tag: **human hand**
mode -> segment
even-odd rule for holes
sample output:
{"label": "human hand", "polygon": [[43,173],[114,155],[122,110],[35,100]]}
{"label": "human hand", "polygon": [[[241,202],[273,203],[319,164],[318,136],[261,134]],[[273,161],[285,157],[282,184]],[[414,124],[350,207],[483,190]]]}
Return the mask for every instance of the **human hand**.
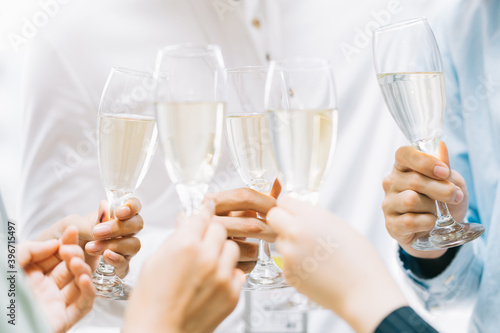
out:
{"label": "human hand", "polygon": [[206,196],[215,202],[215,215],[213,220],[221,224],[226,228],[228,235],[240,247],[240,258],[238,264],[238,268],[247,273],[251,272],[256,263],[258,255],[258,243],[246,242],[246,238],[253,238],[262,239],[272,243],[276,239],[276,235],[273,229],[264,220],[257,218],[257,213],[262,216],[266,215],[270,209],[276,205],[275,197],[278,197],[281,188],[277,181],[270,196],[263,194],[248,188],[242,188],[215,193]]}
{"label": "human hand", "polygon": [[460,222],[464,220],[468,207],[468,193],[464,178],[457,172],[450,169],[447,149],[445,144],[441,141],[439,150],[441,159],[419,151],[410,146],[401,147],[396,153],[396,160],[391,174],[384,179],[383,185],[385,193],[385,197],[382,207],[384,212],[387,230],[406,252],[415,257],[424,258],[437,258],[444,254],[447,250],[425,251],[419,251],[412,248],[411,244],[413,240],[430,231],[434,227],[436,220],[436,211],[435,200],[447,203],[451,214],[455,220]]}
{"label": "human hand", "polygon": [[78,230],[79,244],[85,251],[85,260],[94,271],[97,267],[102,254],[106,262],[114,266],[117,275],[122,278],[128,273],[130,260],[137,254],[141,247],[140,240],[135,235],[142,230],[144,224],[142,218],[139,214],[142,207],[138,199],[131,197],[126,204],[117,208],[115,212],[116,219],[109,220],[109,208],[106,200],[101,201],[98,211],[85,216],[71,215],[66,217],[54,225],[40,236],[37,240],[59,239],[63,231],[70,225],[76,226]]}
{"label": "human hand", "polygon": [[282,255],[284,266],[284,273],[288,283],[315,302],[335,312],[354,328],[358,332],[373,332],[380,322],[395,309],[408,304],[390,275],[376,251],[368,240],[331,213],[287,196],[278,200],[278,206],[270,210],[267,216],[269,225],[278,233],[276,248]]}
{"label": "human hand", "polygon": [[95,291],[91,281],[91,270],[84,260],[84,252],[77,243],[78,239],[77,229],[69,226],[64,232],[60,240],[55,240],[27,242],[19,244],[18,256],[19,264],[23,268],[30,283],[36,299],[41,306],[50,325],[56,333],[67,331],[87,313],[91,310],[95,296]]}
{"label": "human hand", "polygon": [[241,270],[235,268],[239,255],[239,249],[233,241],[227,240],[227,232],[219,223],[211,223],[212,215],[209,210],[205,209],[189,218],[181,217],[175,232],[144,264],[140,276],[129,300],[125,315],[124,332],[139,332],[204,333],[211,332],[235,309],[244,279]]}

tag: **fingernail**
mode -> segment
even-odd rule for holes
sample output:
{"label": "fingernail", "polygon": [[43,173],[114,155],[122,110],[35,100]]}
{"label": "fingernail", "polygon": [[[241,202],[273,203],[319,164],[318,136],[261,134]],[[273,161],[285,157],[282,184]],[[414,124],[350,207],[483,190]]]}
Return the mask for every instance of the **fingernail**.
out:
{"label": "fingernail", "polygon": [[101,223],[99,224],[98,224],[94,227],[93,232],[95,236],[104,236],[108,235],[111,231],[111,227],[109,224],[105,223]]}
{"label": "fingernail", "polygon": [[455,203],[459,203],[463,201],[464,198],[464,194],[462,190],[457,185],[457,193],[455,197]]}
{"label": "fingernail", "polygon": [[117,208],[116,213],[117,213],[121,215],[126,215],[130,214],[131,211],[129,207],[125,205],[123,206],[121,206]]}
{"label": "fingernail", "polygon": [[87,242],[86,249],[89,251],[93,252],[97,252],[103,249],[103,244],[99,242],[89,242],[88,244]]}
{"label": "fingernail", "polygon": [[440,178],[447,178],[448,176],[448,169],[449,168],[438,165],[436,167],[435,165],[434,172],[433,170],[434,175]]}

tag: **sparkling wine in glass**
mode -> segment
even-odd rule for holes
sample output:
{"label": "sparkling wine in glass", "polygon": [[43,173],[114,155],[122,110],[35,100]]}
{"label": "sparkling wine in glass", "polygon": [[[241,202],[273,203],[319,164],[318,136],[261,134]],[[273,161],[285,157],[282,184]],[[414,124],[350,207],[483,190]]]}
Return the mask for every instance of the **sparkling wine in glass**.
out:
{"label": "sparkling wine in glass", "polygon": [[320,59],[299,59],[272,62],[270,66],[266,86],[266,104],[267,116],[271,130],[272,145],[279,171],[278,176],[285,192],[292,196],[316,205],[319,197],[319,191],[324,179],[330,170],[337,137],[337,130],[338,114],[336,106],[336,99],[332,69],[327,61]]}
{"label": "sparkling wine in glass", "polygon": [[208,189],[208,185],[213,177],[220,156],[224,121],[225,105],[225,90],[226,82],[222,55],[218,46],[214,45],[184,44],[165,47],[159,51],[156,64],[155,75],[158,80],[156,102],[156,113],[160,142],[166,167],[169,175],[176,188],[186,214],[190,215],[199,208]]}
{"label": "sparkling wine in glass", "polygon": [[[440,52],[432,30],[425,19],[414,19],[378,28],[374,33],[373,42],[374,61],[379,85],[386,104],[392,116],[403,133],[415,149],[438,157],[438,151],[445,113],[445,77],[443,72]],[[436,201],[436,208],[437,218],[435,227],[428,233],[423,234],[412,242],[412,247],[418,250],[426,251],[454,247],[471,241],[482,235],[485,229],[481,224],[456,222],[452,217],[445,203]]]}
{"label": "sparkling wine in glass", "polygon": [[[138,188],[147,172],[156,148],[157,132],[154,114],[154,103],[155,83],[152,75],[138,71],[122,68],[113,68],[106,83],[99,108],[98,121],[98,150],[101,179],[107,195],[109,205],[110,219],[114,218],[114,212],[117,207],[126,203],[134,191]],[[127,299],[127,289],[120,278],[116,275],[114,267],[105,263],[102,256],[100,263],[93,275],[93,282],[99,296],[117,299]]]}
{"label": "sparkling wine in glass", "polygon": [[[277,176],[277,169],[272,150],[271,133],[265,113],[264,102],[265,85],[267,69],[263,67],[240,67],[226,70],[228,82],[227,90],[228,94],[226,125],[226,139],[233,162],[242,179],[248,187],[256,191],[269,195]],[[260,239],[258,260],[256,266],[248,276],[243,289],[249,290],[283,288],[287,286],[281,269],[277,266],[272,258],[268,242]],[[258,218],[265,219],[265,217],[258,214]]]}
{"label": "sparkling wine in glass", "polygon": [[[336,143],[338,118],[337,105],[332,68],[327,61],[320,59],[310,59],[297,58],[271,62],[268,72],[265,91],[265,101],[266,115],[271,132],[271,141],[278,170],[278,177],[286,194],[315,205],[318,203],[320,189],[323,181],[330,170]],[[301,294],[297,293],[289,299],[290,307],[300,310],[306,310],[318,307]]]}

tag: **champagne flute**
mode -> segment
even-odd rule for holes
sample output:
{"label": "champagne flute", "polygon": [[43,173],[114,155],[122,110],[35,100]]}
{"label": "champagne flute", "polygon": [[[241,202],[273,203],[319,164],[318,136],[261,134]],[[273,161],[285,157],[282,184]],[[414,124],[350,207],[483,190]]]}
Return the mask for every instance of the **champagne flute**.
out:
{"label": "champagne flute", "polygon": [[[296,58],[271,62],[268,72],[265,91],[265,105],[267,117],[271,131],[271,140],[274,154],[278,169],[278,178],[285,192],[291,196],[312,204],[317,205],[319,197],[319,191],[324,179],[330,170],[336,143],[337,133],[338,113],[336,107],[336,98],[332,68],[328,62],[322,59]],[[305,296],[297,293],[290,300],[290,307],[301,309],[316,308]]]}
{"label": "champagne flute", "polygon": [[265,105],[271,131],[272,145],[279,172],[278,177],[285,192],[292,196],[312,204],[317,204],[319,197],[319,191],[324,179],[330,170],[336,142],[337,132],[338,113],[336,107],[336,99],[332,69],[327,61],[320,59],[304,59],[298,58],[271,62],[266,85],[266,100]]}
{"label": "champagne flute", "polygon": [[[116,208],[125,203],[139,186],[147,172],[156,149],[157,132],[154,115],[154,103],[155,83],[152,75],[134,70],[122,68],[113,68],[106,83],[101,99],[98,115],[98,127],[99,139],[98,150],[101,179],[108,197],[110,219],[115,219],[114,212]],[[123,282],[116,274],[113,266],[105,263],[102,256],[99,265],[92,277],[98,295],[103,297],[117,299],[126,299],[128,291]]]}
{"label": "champagne flute", "polygon": [[[265,116],[264,97],[267,68],[255,66],[229,69],[226,71],[228,82],[228,94],[226,128],[226,137],[232,160],[242,179],[248,187],[259,192],[269,195],[277,176],[277,169],[272,152],[270,130]],[[282,271],[275,263],[271,255],[268,241],[259,240],[259,253],[256,266],[248,276],[243,290],[269,289],[287,287]],[[256,214],[258,218],[265,219],[264,215]]]}
{"label": "champagne flute", "polygon": [[[414,19],[378,28],[375,32],[373,39],[373,47],[375,67],[380,88],[390,113],[403,133],[415,149],[438,157],[438,150],[445,114],[445,81],[439,49],[432,30],[425,19]],[[412,247],[423,251],[454,247],[471,241],[483,234],[485,230],[482,225],[475,223],[459,223],[453,219],[445,203],[436,201],[436,209],[437,217],[435,227],[428,233],[423,233],[412,242]]]}
{"label": "champagne flute", "polygon": [[208,189],[208,185],[213,177],[220,156],[224,121],[225,97],[225,86],[226,82],[222,55],[219,47],[215,45],[184,44],[165,47],[159,51],[156,64],[155,75],[157,79],[162,79],[157,86],[156,114],[160,140],[165,164],[169,175],[175,186],[186,214],[191,215],[199,208]]}

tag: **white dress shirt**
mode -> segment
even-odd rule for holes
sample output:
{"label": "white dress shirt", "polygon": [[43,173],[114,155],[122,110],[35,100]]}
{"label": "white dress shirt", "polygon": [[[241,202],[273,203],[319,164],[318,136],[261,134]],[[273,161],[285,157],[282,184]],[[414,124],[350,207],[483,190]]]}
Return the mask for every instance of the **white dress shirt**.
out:
{"label": "white dress shirt", "polygon": [[[264,64],[270,59],[295,56],[328,58],[333,64],[338,95],[339,125],[337,147],[331,172],[323,187],[320,204],[333,211],[369,238],[390,267],[394,267],[395,245],[387,235],[380,206],[383,198],[382,179],[391,169],[396,148],[405,142],[383,104],[372,65],[371,32],[378,25],[422,15],[423,11],[414,9],[419,6],[432,13],[431,1],[388,0],[310,0],[306,1],[292,0],[143,0],[74,1],[61,7],[59,14],[32,39],[23,77],[24,122],[23,135],[24,140],[19,219],[23,226],[23,238],[33,238],[54,222],[69,214],[86,214],[97,208],[100,200],[105,197],[99,174],[96,140],[96,125],[98,105],[104,84],[111,67],[117,66],[151,70],[158,49],[165,45],[188,42],[220,44],[227,67]],[[175,215],[181,208],[158,151],[142,184],[135,194],[142,201],[145,226],[140,234],[142,249],[132,261],[128,279],[132,284],[143,261],[168,235],[174,224]],[[83,330],[86,326],[120,326],[124,302],[98,300],[94,310],[78,327]],[[210,190],[216,191],[243,186],[225,150]],[[309,332],[350,332],[349,328],[330,313],[311,314]],[[237,313],[219,328],[219,332],[236,332]],[[236,312],[242,312],[241,303]]]}

